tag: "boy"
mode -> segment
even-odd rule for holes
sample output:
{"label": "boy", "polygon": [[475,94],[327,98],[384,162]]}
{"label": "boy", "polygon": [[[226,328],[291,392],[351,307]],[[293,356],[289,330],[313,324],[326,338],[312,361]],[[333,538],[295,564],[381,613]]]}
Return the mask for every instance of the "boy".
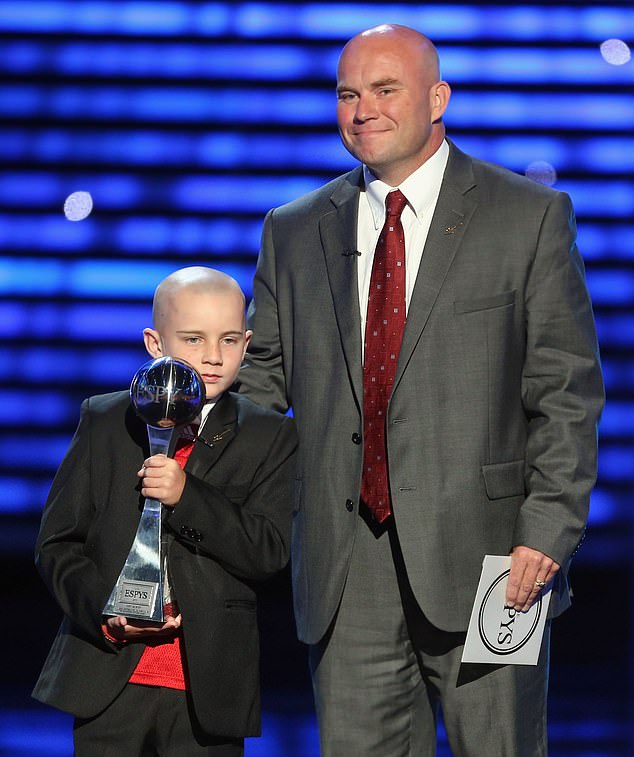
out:
{"label": "boy", "polygon": [[[74,737],[76,757],[163,755],[229,757],[243,756],[243,737],[260,734],[259,651],[254,583],[278,572],[288,561],[293,499],[295,431],[292,419],[262,408],[229,390],[237,375],[252,332],[245,329],[245,297],[235,281],[217,270],[193,266],[173,273],[159,284],[153,301],[153,328],[144,329],[144,345],[153,358],[169,355],[191,363],[205,382],[207,401],[201,414],[199,434],[186,463],[160,455],[148,457],[147,428],[132,409],[127,391],[89,398],[82,405],[79,427],[56,476],[44,510],[36,550],[37,568],[65,615],[32,696],[75,715]],[[156,498],[164,504],[168,577],[175,605],[167,607],[162,626],[101,613],[133,542],[144,497]]]}

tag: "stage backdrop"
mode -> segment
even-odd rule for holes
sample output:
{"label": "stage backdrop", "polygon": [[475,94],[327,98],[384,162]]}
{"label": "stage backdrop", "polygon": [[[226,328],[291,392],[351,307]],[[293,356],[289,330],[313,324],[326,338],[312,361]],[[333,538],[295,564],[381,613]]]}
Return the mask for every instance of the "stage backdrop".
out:
{"label": "stage backdrop", "polygon": [[[633,565],[634,421],[634,67],[628,46],[634,39],[634,9],[631,2],[507,3],[322,3],[62,1],[6,0],[0,4],[0,112],[0,332],[3,342],[0,377],[0,553],[5,563],[28,560],[48,487],[76,426],[80,401],[90,394],[125,388],[144,359],[141,330],[150,323],[150,298],[158,280],[178,267],[200,263],[220,268],[237,278],[249,298],[264,213],[352,167],[353,161],[340,144],[335,125],[335,67],[341,44],[362,29],[386,21],[414,26],[436,41],[453,95],[446,119],[448,134],[462,149],[570,193],[578,216],[579,242],[595,307],[608,395],[601,431],[600,477],[593,499],[589,530],[575,563],[586,574],[617,576],[629,588]],[[617,635],[631,622],[630,598],[603,584],[626,607]]]}

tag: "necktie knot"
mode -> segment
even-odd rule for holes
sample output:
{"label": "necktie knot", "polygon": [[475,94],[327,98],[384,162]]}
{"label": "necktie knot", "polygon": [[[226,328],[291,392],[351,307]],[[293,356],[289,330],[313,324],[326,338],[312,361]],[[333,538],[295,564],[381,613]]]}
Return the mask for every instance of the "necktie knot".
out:
{"label": "necktie knot", "polygon": [[407,199],[400,190],[395,190],[388,193],[385,201],[387,218],[392,219],[399,218],[403,210],[407,203]]}

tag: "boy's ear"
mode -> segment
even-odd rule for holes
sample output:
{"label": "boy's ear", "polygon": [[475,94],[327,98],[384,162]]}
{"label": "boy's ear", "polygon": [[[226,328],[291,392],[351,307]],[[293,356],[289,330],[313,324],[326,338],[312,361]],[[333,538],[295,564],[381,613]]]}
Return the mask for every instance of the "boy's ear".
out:
{"label": "boy's ear", "polygon": [[253,332],[252,330],[246,330],[245,335],[245,342],[242,359],[244,360],[248,346],[252,336]]}
{"label": "boy's ear", "polygon": [[155,329],[149,328],[145,328],[143,331],[143,339],[147,352],[154,358],[162,357],[163,353],[160,334]]}

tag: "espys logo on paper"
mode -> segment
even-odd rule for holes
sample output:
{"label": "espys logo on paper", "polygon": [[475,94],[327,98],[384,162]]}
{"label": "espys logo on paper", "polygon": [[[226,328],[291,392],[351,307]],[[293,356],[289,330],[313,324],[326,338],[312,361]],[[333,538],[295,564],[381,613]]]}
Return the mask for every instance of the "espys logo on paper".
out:
{"label": "espys logo on paper", "polygon": [[510,570],[506,570],[493,580],[485,593],[480,607],[478,621],[478,629],[481,640],[488,650],[494,654],[502,656],[516,652],[528,642],[537,627],[542,610],[542,599],[541,595],[527,612],[520,612],[506,606],[498,589],[500,583],[508,577]]}

